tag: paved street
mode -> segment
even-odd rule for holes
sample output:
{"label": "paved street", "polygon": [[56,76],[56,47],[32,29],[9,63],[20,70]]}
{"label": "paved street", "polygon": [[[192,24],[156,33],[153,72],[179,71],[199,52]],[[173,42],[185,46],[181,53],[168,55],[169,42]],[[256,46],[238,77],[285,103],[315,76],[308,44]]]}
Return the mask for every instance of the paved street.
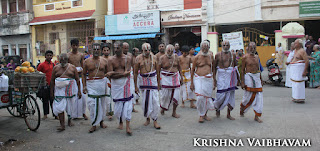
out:
{"label": "paved street", "polygon": [[[133,136],[130,137],[125,134],[125,130],[118,130],[116,120],[106,122],[108,129],[98,129],[94,134],[89,134],[90,121],[78,120],[74,121],[75,126],[71,128],[68,127],[64,132],[56,132],[56,127],[60,124],[50,116],[50,119],[41,122],[40,127],[37,132],[28,131],[23,119],[11,117],[5,108],[0,111],[0,142],[5,142],[12,138],[18,140],[11,143],[6,143],[0,150],[34,150],[39,151],[48,150],[72,150],[76,151],[81,150],[138,150],[211,150],[215,149],[224,150],[319,150],[320,146],[320,123],[319,118],[320,112],[319,108],[320,104],[320,90],[314,89],[306,89],[306,104],[298,104],[291,102],[291,89],[282,87],[277,87],[266,85],[264,88],[264,107],[262,117],[263,123],[259,124],[253,120],[254,116],[252,108],[244,117],[239,117],[239,105],[243,94],[243,90],[236,90],[236,107],[231,113],[237,120],[231,121],[226,118],[226,107],[221,113],[221,118],[215,118],[215,112],[210,111],[209,116],[214,119],[201,124],[198,121],[198,115],[196,109],[184,108],[178,108],[177,112],[181,115],[181,119],[175,119],[170,116],[171,110],[164,115],[159,117],[159,122],[161,126],[161,130],[154,129],[151,125],[147,126],[143,126],[144,120],[140,104],[136,108],[140,113],[132,113],[132,124]],[[249,147],[246,138],[288,138],[311,139],[312,147],[306,147],[302,148],[296,147]],[[221,147],[217,148],[209,147],[193,147],[193,138],[221,138],[242,139],[244,142],[244,147]]]}

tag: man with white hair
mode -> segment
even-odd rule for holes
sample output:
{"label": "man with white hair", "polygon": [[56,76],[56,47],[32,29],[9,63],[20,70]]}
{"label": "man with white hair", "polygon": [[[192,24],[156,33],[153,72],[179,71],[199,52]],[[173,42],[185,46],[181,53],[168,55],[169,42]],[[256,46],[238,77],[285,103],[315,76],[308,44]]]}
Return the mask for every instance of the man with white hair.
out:
{"label": "man with white hair", "polygon": [[[157,79],[158,75],[159,77],[160,72],[156,70],[157,64],[157,58],[156,56],[151,54],[151,46],[149,43],[145,43],[142,45],[142,49],[143,53],[136,58],[134,70],[134,77],[135,91],[138,95],[140,88],[142,95],[141,94],[142,100],[142,105],[143,113],[144,115],[147,119],[144,125],[146,126],[150,124],[150,117],[154,122],[154,126],[156,129],[160,129],[160,127],[157,122],[158,116],[158,114],[160,110],[159,99],[160,79]],[[138,75],[138,71],[140,71],[140,74]],[[138,81],[138,77],[139,75],[139,84]]]}
{"label": "man with white hair", "polygon": [[[215,87],[217,87],[216,99],[214,102],[217,117],[221,116],[220,115],[220,111],[224,109],[225,105],[226,106],[228,107],[227,118],[231,120],[236,120],[230,114],[230,113],[233,109],[235,105],[235,90],[239,88],[235,87],[237,86],[238,78],[238,73],[236,59],[236,55],[230,52],[230,45],[229,41],[223,41],[222,44],[222,52],[218,52],[215,56],[215,70],[214,75]],[[217,78],[216,76],[217,73]]]}
{"label": "man with white hair", "polygon": [[214,100],[212,97],[213,92],[214,88],[214,79],[213,74],[215,69],[214,68],[214,59],[213,55],[209,52],[209,44],[207,41],[203,41],[200,45],[201,52],[196,55],[194,59],[193,64],[191,71],[191,84],[190,89],[196,93],[197,99],[196,105],[200,118],[199,117],[199,122],[203,124],[204,120],[210,121],[211,120],[207,115],[208,110],[213,110],[214,108],[214,103],[213,105]]}
{"label": "man with white hair", "polygon": [[242,61],[241,84],[241,88],[245,90],[243,98],[241,102],[240,109],[240,116],[244,117],[244,113],[248,111],[251,106],[254,110],[255,116],[254,120],[260,123],[263,121],[258,118],[262,115],[263,104],[262,83],[262,82],[259,59],[258,55],[256,55],[256,46],[255,42],[250,42],[248,47],[247,54],[245,54]]}
{"label": "man with white hair", "polygon": [[76,102],[76,97],[77,95],[80,100],[82,93],[81,93],[79,77],[76,67],[68,62],[68,56],[66,53],[62,53],[59,57],[60,64],[56,66],[53,68],[50,89],[51,90],[50,94],[53,99],[54,97],[53,108],[53,113],[57,116],[59,116],[60,123],[60,127],[56,130],[61,131],[65,130],[65,117],[64,112],[66,111],[68,115],[68,126],[74,126],[71,122],[71,116],[73,109],[74,105]]}
{"label": "man with white hair", "polygon": [[307,80],[307,73],[309,62],[308,56],[306,52],[303,48],[303,42],[301,39],[297,39],[294,43],[295,49],[294,55],[292,60],[290,63],[291,67],[290,68],[290,73],[292,84],[292,96],[293,100],[291,101],[298,103],[304,103],[305,101],[305,80]]}
{"label": "man with white hair", "polygon": [[172,116],[176,118],[178,118],[181,116],[176,113],[177,106],[179,105],[180,95],[180,86],[182,83],[182,79],[181,70],[179,62],[179,58],[177,54],[173,53],[174,51],[174,46],[170,44],[166,46],[166,54],[161,56],[157,68],[158,71],[162,71],[160,76],[157,77],[159,82],[160,81],[160,77],[161,75],[161,86],[162,88],[160,92],[161,96],[161,101],[160,106],[162,109],[160,114],[164,115],[164,112],[168,110],[171,104],[173,104],[173,109]]}

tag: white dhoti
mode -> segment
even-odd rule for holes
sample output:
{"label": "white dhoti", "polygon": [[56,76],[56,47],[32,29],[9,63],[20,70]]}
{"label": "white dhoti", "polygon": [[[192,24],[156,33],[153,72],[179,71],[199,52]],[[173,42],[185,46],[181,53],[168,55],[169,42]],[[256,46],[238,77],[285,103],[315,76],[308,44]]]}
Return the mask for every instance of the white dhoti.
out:
{"label": "white dhoti", "polygon": [[213,90],[213,79],[212,74],[209,74],[205,76],[199,76],[195,74],[194,80],[195,92],[197,99],[196,106],[197,104],[197,110],[200,116],[204,116],[208,110],[214,110],[214,106],[213,101],[214,103],[214,98],[212,98]]}
{"label": "white dhoti", "polygon": [[252,105],[255,115],[259,116],[260,117],[262,113],[263,105],[263,99],[262,86],[260,77],[260,73],[254,73],[256,74],[250,73],[246,73],[244,79],[245,77],[245,86],[246,86],[243,98],[241,103],[241,107],[245,113]]}
{"label": "white dhoti", "polygon": [[75,115],[72,115],[72,110],[73,105],[75,102],[76,101],[77,87],[76,81],[74,79],[64,78],[56,78],[55,81],[55,87],[54,94],[55,96],[53,104],[53,113],[57,116],[65,111],[67,112],[68,116],[69,117],[74,118]]}
{"label": "white dhoti", "polygon": [[299,62],[293,62],[295,63],[290,63],[290,73],[292,84],[292,98],[296,100],[305,100],[305,80],[307,80],[307,78],[302,76],[303,73],[305,68],[305,63]]}
{"label": "white dhoti", "polygon": [[195,95],[193,91],[192,92],[190,88],[191,82],[191,76],[190,69],[186,70],[182,70],[183,82],[183,84],[180,89],[181,89],[182,93],[181,91],[182,97],[182,101],[194,100],[195,99]]}
{"label": "white dhoti", "polygon": [[238,81],[237,80],[237,73],[238,75],[237,67],[227,67],[229,68],[222,69],[218,68],[217,73],[217,88],[216,99],[214,102],[215,109],[218,111],[223,110],[225,106],[228,106],[229,110],[233,110],[233,109],[235,105],[235,90],[239,88],[236,87]]}
{"label": "white dhoti", "polygon": [[107,77],[107,88],[106,93],[107,91],[107,96],[105,97],[104,98],[106,102],[106,111],[108,114],[109,115],[113,116],[111,115],[113,115],[113,111],[112,106],[113,106],[111,94],[111,83],[109,79]]}
{"label": "white dhoti", "polygon": [[88,98],[87,102],[88,108],[90,112],[90,118],[92,126],[95,126],[99,124],[103,119],[106,114],[106,102],[105,100],[107,88],[106,86],[107,78],[94,78],[93,80],[89,79],[87,81]]}
{"label": "white dhoti", "polygon": [[74,113],[72,113],[75,117],[73,118],[76,118],[83,117],[83,113],[84,115],[86,111],[86,104],[87,94],[85,94],[83,93],[83,89],[82,78],[78,79],[80,80],[80,89],[82,90],[80,90],[82,94],[82,97],[79,99],[77,96],[76,101],[73,105],[73,110],[72,112]]}
{"label": "white dhoti", "polygon": [[144,74],[140,74],[140,85],[139,83],[140,92],[142,93],[141,98],[142,96],[142,105],[143,113],[145,117],[150,118],[155,121],[157,120],[159,111],[160,111],[159,99],[159,95],[157,79],[156,71],[152,72]]}
{"label": "white dhoti", "polygon": [[169,109],[170,105],[172,102],[177,105],[179,104],[180,96],[180,79],[179,72],[172,73],[172,72],[161,71],[161,82],[162,88],[160,92],[161,103],[160,106],[162,109],[167,110]]}
{"label": "white dhoti", "polygon": [[287,65],[286,70],[286,77],[285,86],[288,87],[292,87],[291,75],[290,77],[291,73],[291,70],[290,69],[291,65],[289,65],[291,64]]}
{"label": "white dhoti", "polygon": [[128,77],[124,77],[119,79],[112,79],[111,82],[111,94],[112,98],[115,103],[114,110],[114,114],[120,121],[127,120],[125,121],[129,121],[131,120],[131,116],[133,104],[132,102],[133,98],[133,93],[131,87],[131,79],[129,75]]}

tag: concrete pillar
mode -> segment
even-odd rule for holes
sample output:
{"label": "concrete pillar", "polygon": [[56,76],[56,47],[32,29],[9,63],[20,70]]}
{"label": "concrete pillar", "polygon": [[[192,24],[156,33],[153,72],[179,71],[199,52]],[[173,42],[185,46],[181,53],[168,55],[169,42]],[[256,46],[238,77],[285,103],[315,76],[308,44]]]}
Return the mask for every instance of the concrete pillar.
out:
{"label": "concrete pillar", "polygon": [[36,64],[37,60],[37,51],[35,47],[36,47],[36,30],[35,26],[31,26],[31,41],[32,41],[31,45],[32,57],[33,61],[32,62]]}
{"label": "concrete pillar", "polygon": [[32,59],[30,57],[30,43],[27,43],[27,60],[32,62]]}
{"label": "concrete pillar", "polygon": [[[0,0],[0,12],[2,15],[2,4]],[[2,51],[2,48],[1,49]]]}
{"label": "concrete pillar", "polygon": [[113,9],[114,7],[113,0],[108,0],[108,10],[107,14],[109,15],[113,15],[113,11],[114,13]]}
{"label": "concrete pillar", "polygon": [[12,49],[11,44],[8,44],[8,54],[9,56],[12,55]]}
{"label": "concrete pillar", "polygon": [[208,24],[207,24],[203,26],[201,26],[201,41],[206,40],[204,39],[208,39],[207,35],[208,31]]}
{"label": "concrete pillar", "polygon": [[9,8],[10,10],[9,0],[5,0],[7,1],[7,13],[10,13],[10,11]]}
{"label": "concrete pillar", "polygon": [[0,56],[4,56],[3,52],[3,48],[1,44],[0,46]]}
{"label": "concrete pillar", "polygon": [[19,5],[18,2],[19,4],[18,0],[16,0],[16,11],[19,12]]}
{"label": "concrete pillar", "polygon": [[16,44],[16,48],[15,51],[16,55],[19,55],[20,57],[20,53],[19,44]]}
{"label": "concrete pillar", "polygon": [[218,32],[208,32],[207,38],[210,42],[210,51],[212,51],[214,55],[218,52],[218,41],[219,43],[218,38]]}
{"label": "concrete pillar", "polygon": [[164,35],[162,36],[162,40],[165,45],[169,44],[170,40],[169,42],[169,28],[164,28]]}

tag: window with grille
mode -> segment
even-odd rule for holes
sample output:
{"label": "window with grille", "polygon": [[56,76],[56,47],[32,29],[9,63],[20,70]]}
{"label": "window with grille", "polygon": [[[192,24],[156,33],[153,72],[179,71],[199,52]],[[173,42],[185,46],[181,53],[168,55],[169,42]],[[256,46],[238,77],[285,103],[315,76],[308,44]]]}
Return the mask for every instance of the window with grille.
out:
{"label": "window with grille", "polygon": [[59,39],[59,33],[49,33],[49,38],[50,44],[55,44],[55,40],[58,39]]}
{"label": "window with grille", "polygon": [[17,12],[17,5],[16,0],[11,0],[9,1],[10,13]]}
{"label": "window with grille", "polygon": [[1,2],[2,10],[2,14],[7,14],[7,1],[6,0],[2,0]]}
{"label": "window with grille", "polygon": [[26,10],[25,6],[26,8],[25,4],[25,0],[18,0],[18,7],[19,13],[21,11],[25,11]]}
{"label": "window with grille", "polygon": [[73,0],[72,3],[72,7],[77,7],[82,6],[82,0]]}

